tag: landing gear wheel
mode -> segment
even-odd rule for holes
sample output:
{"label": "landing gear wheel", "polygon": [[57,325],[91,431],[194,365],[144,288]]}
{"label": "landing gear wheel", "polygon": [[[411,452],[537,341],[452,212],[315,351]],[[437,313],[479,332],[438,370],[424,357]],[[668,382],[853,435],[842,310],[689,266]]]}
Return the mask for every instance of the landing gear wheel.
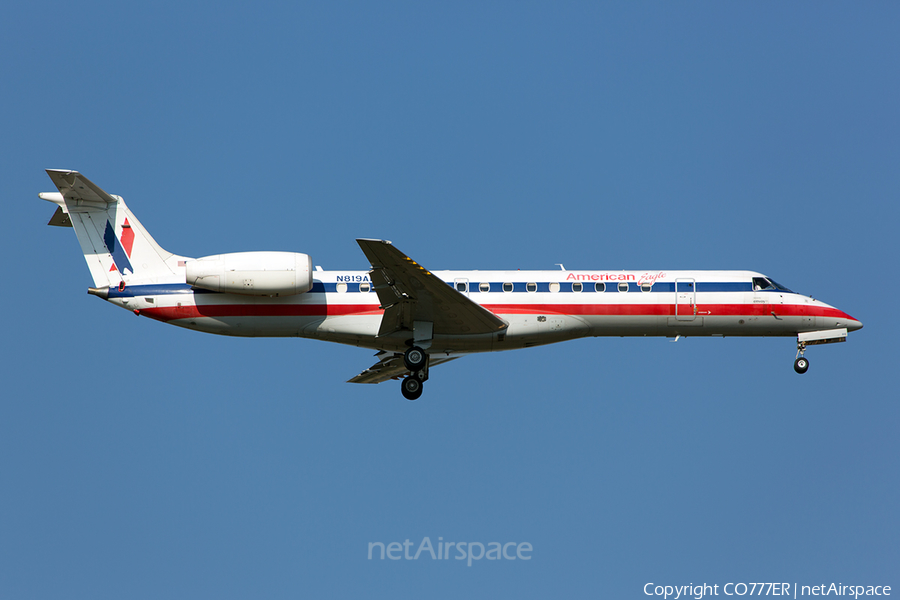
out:
{"label": "landing gear wheel", "polygon": [[413,401],[419,398],[423,391],[423,383],[416,377],[412,376],[403,379],[401,383],[401,390],[404,397],[408,400]]}
{"label": "landing gear wheel", "polygon": [[417,346],[413,346],[406,351],[404,355],[404,363],[407,369],[414,372],[422,369],[425,367],[427,360],[427,355],[423,349]]}
{"label": "landing gear wheel", "polygon": [[801,356],[796,359],[794,365],[794,369],[798,374],[802,374],[808,371],[809,366],[809,362],[806,358]]}

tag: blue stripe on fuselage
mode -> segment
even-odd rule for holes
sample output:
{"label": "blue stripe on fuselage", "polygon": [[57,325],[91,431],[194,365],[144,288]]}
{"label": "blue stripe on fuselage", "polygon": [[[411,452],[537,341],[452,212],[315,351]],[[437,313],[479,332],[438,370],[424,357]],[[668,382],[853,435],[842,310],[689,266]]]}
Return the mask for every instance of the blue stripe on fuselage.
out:
{"label": "blue stripe on fuselage", "polygon": [[[752,291],[752,284],[748,282],[696,282],[696,292],[735,292]],[[469,280],[469,293],[480,292],[479,286],[484,283],[488,283],[490,287],[489,292],[498,292],[503,291],[503,283],[496,282],[480,282]],[[650,292],[675,292],[675,282],[657,282],[652,285]],[[513,285],[512,293],[527,292],[527,282],[505,282]],[[582,291],[574,293],[596,293],[595,282],[574,282],[583,284]],[[535,293],[550,292],[550,282],[533,282],[536,286]],[[600,283],[605,283],[605,292],[618,292],[618,284],[627,282],[609,281]],[[573,293],[572,286],[573,282],[557,282],[560,284],[559,293]],[[641,286],[635,282],[628,282],[628,292],[641,292]],[[450,287],[455,287],[455,282],[447,282]],[[348,289],[348,292],[357,290]]]}
{"label": "blue stripe on fuselage", "polygon": [[185,284],[151,284],[147,285],[135,285],[127,286],[121,291],[117,288],[110,288],[108,294],[108,298],[127,298],[139,296],[154,296],[176,294],[203,293],[216,293],[204,290],[194,289],[189,285]]}
{"label": "blue stripe on fuselage", "polygon": [[[109,298],[197,293],[202,294],[216,294],[221,293],[200,289],[183,283],[181,284],[155,284],[126,286],[121,292],[116,288],[109,288]],[[697,292],[739,292],[752,291],[752,284],[748,282],[697,282]],[[333,282],[315,281],[309,293],[335,293],[337,284]],[[674,292],[675,284],[670,282],[655,282],[649,293]],[[526,293],[526,282],[513,282],[513,293]],[[571,282],[560,282],[560,293],[572,293]],[[549,282],[537,282],[537,292],[549,293]],[[606,282],[606,293],[618,292],[618,282]],[[496,293],[502,291],[502,282],[490,282],[490,292]],[[596,293],[593,283],[584,283],[582,293]],[[477,296],[479,282],[472,281],[469,288],[470,294]],[[629,282],[629,292],[640,292],[640,286],[634,282]],[[360,293],[356,285],[348,286],[346,293]],[[452,288],[455,282],[447,282]]]}

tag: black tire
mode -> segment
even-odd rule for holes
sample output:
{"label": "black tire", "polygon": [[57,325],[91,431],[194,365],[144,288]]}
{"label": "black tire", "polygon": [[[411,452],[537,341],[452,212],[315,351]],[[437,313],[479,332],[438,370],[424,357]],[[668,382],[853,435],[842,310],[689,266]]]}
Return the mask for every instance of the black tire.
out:
{"label": "black tire", "polygon": [[404,397],[408,400],[413,401],[417,399],[422,395],[423,389],[423,384],[417,377],[407,377],[402,380],[401,385],[401,391]]}
{"label": "black tire", "polygon": [[798,357],[795,361],[794,366],[794,370],[799,374],[806,373],[809,367],[809,361],[804,357]]}
{"label": "black tire", "polygon": [[404,355],[404,363],[407,369],[411,371],[418,371],[424,368],[427,361],[427,355],[423,349],[417,346],[413,346],[406,351]]}

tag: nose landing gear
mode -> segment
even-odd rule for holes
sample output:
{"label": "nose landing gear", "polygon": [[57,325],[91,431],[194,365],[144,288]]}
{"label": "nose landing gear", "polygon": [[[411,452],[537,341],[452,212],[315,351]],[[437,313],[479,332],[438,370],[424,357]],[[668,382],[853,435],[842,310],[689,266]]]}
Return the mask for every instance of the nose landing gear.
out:
{"label": "nose landing gear", "polygon": [[809,367],[809,361],[803,356],[806,348],[806,343],[798,340],[798,350],[794,365],[794,369],[798,374],[802,374],[806,373]]}
{"label": "nose landing gear", "polygon": [[795,371],[799,374],[805,373],[809,367],[809,361],[804,357],[804,353],[808,345],[830,344],[832,343],[845,342],[847,338],[847,328],[838,329],[804,332],[798,334],[797,343],[798,350],[794,365]]}

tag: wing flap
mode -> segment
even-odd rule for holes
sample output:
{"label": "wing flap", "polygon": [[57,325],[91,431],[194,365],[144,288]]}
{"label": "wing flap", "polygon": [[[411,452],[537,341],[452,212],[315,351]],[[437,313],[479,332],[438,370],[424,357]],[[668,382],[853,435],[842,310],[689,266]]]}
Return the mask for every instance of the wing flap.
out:
{"label": "wing flap", "polygon": [[[392,379],[398,379],[407,376],[410,372],[406,368],[404,363],[402,354],[382,351],[374,356],[381,357],[378,363],[367,369],[358,375],[347,381],[350,383],[358,383],[375,384]],[[459,356],[452,356],[454,357],[430,358],[429,363],[429,368],[454,360]]]}
{"label": "wing flap", "polygon": [[350,383],[368,383],[373,384],[397,377],[401,377],[408,372],[404,364],[402,355],[394,353],[384,352],[379,352],[375,357],[382,356],[379,362],[349,380]]}

